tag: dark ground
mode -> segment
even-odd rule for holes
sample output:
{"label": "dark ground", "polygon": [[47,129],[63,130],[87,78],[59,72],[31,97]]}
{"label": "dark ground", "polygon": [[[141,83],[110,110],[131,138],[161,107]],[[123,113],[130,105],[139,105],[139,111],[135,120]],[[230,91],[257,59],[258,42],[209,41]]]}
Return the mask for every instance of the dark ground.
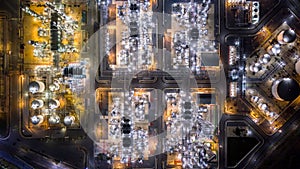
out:
{"label": "dark ground", "polygon": [[300,127],[298,127],[298,129],[287,138],[286,139],[282,144],[278,146],[272,154],[266,158],[262,164],[258,169],[299,169],[300,167],[300,159],[299,161],[300,153]]}

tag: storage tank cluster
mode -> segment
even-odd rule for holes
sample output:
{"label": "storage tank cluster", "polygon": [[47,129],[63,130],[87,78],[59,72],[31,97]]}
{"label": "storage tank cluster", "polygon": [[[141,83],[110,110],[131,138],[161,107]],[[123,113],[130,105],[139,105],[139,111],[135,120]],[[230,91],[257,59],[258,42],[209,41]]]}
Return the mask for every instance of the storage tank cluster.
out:
{"label": "storage tank cluster", "polygon": [[[39,93],[43,93],[45,90],[45,84],[42,82],[37,80],[29,83],[29,92],[33,94]],[[43,108],[45,104],[44,100],[40,99],[34,99],[31,103],[31,108],[35,110]],[[44,116],[42,115],[34,115],[29,119],[31,119],[31,123],[35,125],[41,124],[44,120]],[[51,110],[59,108],[60,104],[59,100],[53,98],[49,100],[48,105]],[[54,114],[53,114],[49,117],[48,122],[51,124],[56,124],[60,123],[60,118],[58,115]],[[60,88],[59,82],[58,81],[54,81],[54,83],[50,85],[49,84],[49,89],[51,92],[58,91]],[[68,126],[72,124],[75,120],[74,116],[66,116],[64,120],[65,125]]]}
{"label": "storage tank cluster", "polygon": [[297,36],[294,30],[290,29],[286,29],[288,30],[283,30],[277,35],[277,39],[278,43],[271,45],[267,48],[267,52],[271,55],[279,55],[281,51],[281,45],[283,45],[287,44],[292,43],[296,40]]}
{"label": "storage tank cluster", "polygon": [[[296,40],[297,36],[294,30],[290,29],[285,30],[281,31],[277,37],[277,41],[279,42],[272,45],[270,45],[267,49],[267,53],[262,55],[258,60],[250,65],[250,71],[255,73],[261,70],[262,70],[262,65],[265,64],[269,63],[271,60],[271,56],[278,55],[281,53],[282,49],[282,45],[294,42]],[[299,64],[299,74],[300,72],[300,62]]]}
{"label": "storage tank cluster", "polygon": [[260,56],[258,60],[250,65],[249,67],[250,71],[256,73],[260,71],[261,69],[262,71],[262,66],[270,62],[271,60],[271,56],[268,54],[262,54],[264,55]]}
{"label": "storage tank cluster", "polygon": [[[300,88],[298,83],[295,79],[289,78],[282,78],[273,82],[272,89],[272,94],[277,100],[284,101],[292,101],[296,99],[299,96],[300,92]],[[278,44],[273,45],[268,48],[268,52],[271,53],[275,54],[280,53],[281,49],[281,45],[284,45],[295,42],[297,35],[295,31],[291,29],[285,29],[287,30],[283,30],[278,34],[277,38]],[[298,60],[295,64],[295,70],[300,76],[300,60]]]}
{"label": "storage tank cluster", "polygon": [[279,55],[281,51],[281,45],[277,43],[276,44],[270,45],[267,49],[268,54],[273,55]]}
{"label": "storage tank cluster", "polygon": [[263,98],[259,96],[255,95],[252,95],[250,99],[250,101],[258,107],[260,111],[264,113],[265,116],[272,118],[277,118],[278,116],[279,115],[275,112],[270,110],[272,109],[271,108],[269,104],[265,102]]}
{"label": "storage tank cluster", "polygon": [[[45,84],[42,82],[37,80],[29,83],[29,92],[33,94],[39,93],[43,93],[45,90]],[[44,100],[40,99],[34,99],[31,103],[31,108],[35,110],[39,109],[44,107]],[[53,125],[58,124],[61,122],[61,117],[54,113],[50,115],[48,119],[48,123]],[[30,119],[32,124],[36,125],[40,124],[44,122],[44,115],[33,115]],[[57,99],[53,98],[51,99],[50,99],[48,103],[49,109],[53,110],[59,108],[60,106],[60,101]],[[73,124],[75,121],[75,117],[72,115],[66,115],[64,118],[63,122],[65,126],[69,126]],[[52,92],[58,91],[60,89],[60,85],[58,81],[56,80],[55,79],[53,83],[49,85],[49,90]]]}

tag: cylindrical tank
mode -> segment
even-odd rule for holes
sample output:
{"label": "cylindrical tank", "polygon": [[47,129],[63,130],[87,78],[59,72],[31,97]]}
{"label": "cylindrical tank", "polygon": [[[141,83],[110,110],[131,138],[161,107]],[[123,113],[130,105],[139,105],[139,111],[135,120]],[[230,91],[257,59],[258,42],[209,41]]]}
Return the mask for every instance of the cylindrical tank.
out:
{"label": "cylindrical tank", "polygon": [[65,116],[64,120],[64,124],[67,126],[72,125],[74,123],[75,119],[75,117],[70,115],[69,116]]}
{"label": "cylindrical tank", "polygon": [[55,109],[59,107],[60,106],[60,102],[56,99],[50,99],[48,104],[50,109]]}
{"label": "cylindrical tank", "polygon": [[274,53],[272,51],[272,45],[268,46],[267,50],[268,54],[273,55]]}
{"label": "cylindrical tank", "polygon": [[259,109],[263,111],[267,110],[268,109],[268,105],[265,103],[259,103],[258,106]]}
{"label": "cylindrical tank", "polygon": [[39,93],[44,92],[45,88],[45,86],[43,82],[39,81],[33,81],[29,83],[29,92],[34,93],[32,94],[36,93]]}
{"label": "cylindrical tank", "polygon": [[260,61],[261,63],[266,64],[270,62],[271,58],[272,57],[268,54],[263,54],[265,55],[261,56]]}
{"label": "cylindrical tank", "polygon": [[31,117],[31,120],[32,124],[37,125],[37,124],[41,124],[43,122],[44,118],[42,115],[36,115],[38,116],[35,115]]}
{"label": "cylindrical tank", "polygon": [[49,90],[53,92],[59,90],[60,88],[59,84],[55,83],[54,84],[50,84],[49,86]]}
{"label": "cylindrical tank", "polygon": [[278,80],[277,80],[273,83],[272,88],[272,94],[277,100],[284,101],[292,101],[296,99],[299,96],[300,92],[300,88],[298,83],[294,79],[288,78],[283,78]]}
{"label": "cylindrical tank", "polygon": [[51,115],[48,120],[49,123],[52,124],[58,124],[60,121],[60,117],[59,116],[54,114],[55,115]]}
{"label": "cylindrical tank", "polygon": [[298,74],[299,76],[300,74],[300,58],[295,64],[295,70]]}
{"label": "cylindrical tank", "polygon": [[32,101],[31,104],[31,108],[34,109],[38,109],[43,107],[44,105],[44,101],[39,99],[36,99]]}
{"label": "cylindrical tank", "polygon": [[275,44],[274,46],[273,44],[271,51],[272,49],[272,53],[275,55],[277,55],[281,52],[281,48],[280,44]]}
{"label": "cylindrical tank", "polygon": [[257,103],[258,102],[260,98],[257,96],[252,96],[250,100],[254,103]]}
{"label": "cylindrical tank", "polygon": [[284,30],[279,33],[277,37],[277,41],[281,44],[285,44],[294,42],[296,40],[297,36],[294,30],[290,29],[286,29],[288,30]]}
{"label": "cylindrical tank", "polygon": [[256,73],[260,71],[261,69],[262,71],[262,65],[259,63],[255,63],[251,65],[250,64],[250,68],[249,66],[251,72],[255,72]]}
{"label": "cylindrical tank", "polygon": [[277,55],[281,52],[281,48],[280,44],[273,44],[275,45],[270,45],[267,49],[268,54],[273,55]]}

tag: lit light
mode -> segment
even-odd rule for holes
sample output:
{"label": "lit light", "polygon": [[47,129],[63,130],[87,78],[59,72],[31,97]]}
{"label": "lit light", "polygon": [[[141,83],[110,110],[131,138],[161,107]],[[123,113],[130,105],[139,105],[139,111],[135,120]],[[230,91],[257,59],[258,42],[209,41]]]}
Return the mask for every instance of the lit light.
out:
{"label": "lit light", "polygon": [[182,154],[180,152],[177,157],[177,159],[181,159],[182,158]]}
{"label": "lit light", "polygon": [[66,132],[66,127],[64,127],[60,130],[63,132]]}
{"label": "lit light", "polygon": [[236,97],[237,95],[237,82],[230,82],[230,97]]}

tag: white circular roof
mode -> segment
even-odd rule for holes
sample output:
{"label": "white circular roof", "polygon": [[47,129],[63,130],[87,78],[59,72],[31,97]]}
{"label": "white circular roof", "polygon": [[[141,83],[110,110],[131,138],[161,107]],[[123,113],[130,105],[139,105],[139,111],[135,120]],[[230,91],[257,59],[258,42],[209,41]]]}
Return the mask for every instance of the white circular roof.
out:
{"label": "white circular roof", "polygon": [[58,124],[60,121],[60,117],[56,115],[52,115],[48,118],[50,119],[48,120],[50,124]]}
{"label": "white circular roof", "polygon": [[72,124],[73,124],[74,120],[75,120],[74,116],[66,116],[64,119],[64,124],[68,126]]}
{"label": "white circular roof", "polygon": [[40,122],[40,118],[39,118],[36,116],[32,116],[31,119],[32,124],[36,125],[37,124]]}
{"label": "white circular roof", "polygon": [[295,65],[295,70],[300,76],[300,60],[298,60]]}
{"label": "white circular roof", "polygon": [[59,101],[55,99],[53,99],[49,100],[49,104],[48,102],[49,105],[50,110],[51,109],[55,109],[59,107],[60,105]]}

